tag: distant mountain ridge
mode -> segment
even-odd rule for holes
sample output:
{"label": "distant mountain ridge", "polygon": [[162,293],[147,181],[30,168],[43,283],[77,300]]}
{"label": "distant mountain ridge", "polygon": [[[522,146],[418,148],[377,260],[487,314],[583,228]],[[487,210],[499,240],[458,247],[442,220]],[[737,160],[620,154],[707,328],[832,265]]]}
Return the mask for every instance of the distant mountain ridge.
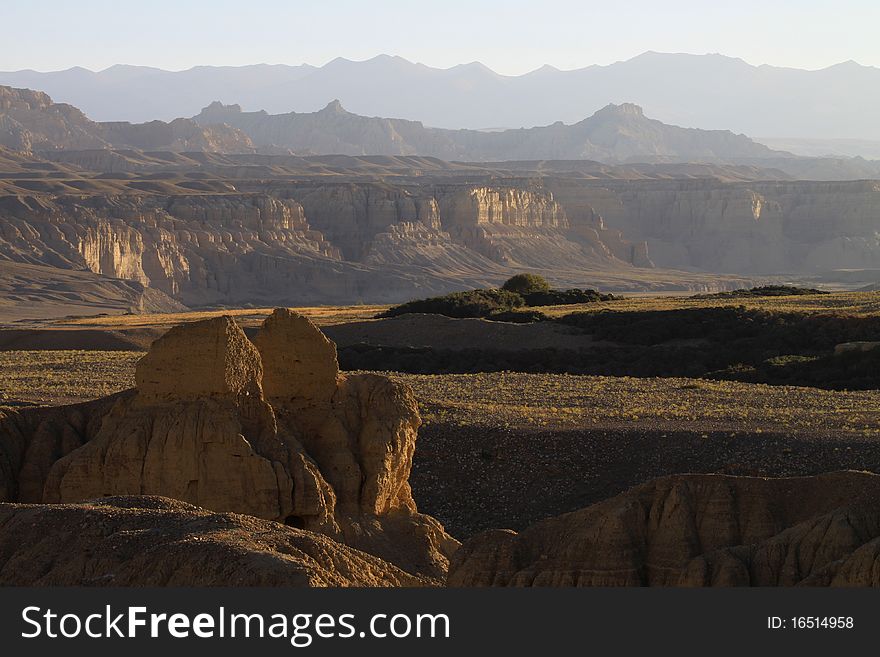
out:
{"label": "distant mountain ridge", "polygon": [[22,152],[35,152],[51,150],[63,150],[125,148],[181,151],[254,152],[253,145],[244,133],[227,125],[200,125],[189,119],[178,118],[170,122],[155,121],[139,124],[124,122],[94,122],[79,109],[66,103],[56,103],[44,92],[0,86],[0,146]]}
{"label": "distant mountain ridge", "polygon": [[385,54],[360,62],[338,58],[322,66],[257,65],[237,67],[202,66],[175,73],[147,67],[118,65],[96,73],[81,68],[45,73],[32,71],[0,72],[0,84],[44,90],[58,100],[78,106],[94,119],[143,121],[193,115],[214,99],[272,113],[317,111],[335,97],[354,113],[369,116],[392,116],[423,121],[425,125],[449,128],[527,127],[561,121],[572,124],[610,103],[632,102],[644,107],[649,115],[667,123],[707,129],[723,128],[755,136],[821,139],[880,139],[880,69],[849,61],[816,71],[750,64],[734,57],[647,52],[631,59],[604,66],[595,65],[566,72],[547,65],[522,76],[502,76],[476,62],[441,70]]}
{"label": "distant mountain ridge", "polygon": [[450,130],[425,127],[421,122],[398,119],[360,116],[346,111],[337,99],[318,112],[271,115],[266,112],[242,112],[240,105],[224,105],[215,101],[192,119],[202,126],[225,124],[241,130],[261,149],[277,148],[312,154],[383,155],[420,155],[453,161],[548,160],[578,160],[589,159],[612,163],[631,162],[726,161],[788,156],[785,152],[775,151],[744,136],[721,130],[709,131],[671,126],[646,117],[639,106],[629,103],[606,106],[590,117],[569,126],[559,121],[551,125],[526,129],[494,131]]}
{"label": "distant mountain ridge", "polygon": [[726,131],[708,131],[670,126],[646,117],[641,108],[633,104],[609,105],[589,117],[569,126],[561,122],[535,128],[497,131],[450,130],[425,127],[421,122],[391,118],[369,117],[349,113],[337,99],[318,112],[272,115],[264,111],[243,113],[240,106],[213,102],[192,119],[178,118],[170,122],[155,121],[139,124],[124,122],[94,122],[75,106],[55,102],[44,92],[0,86],[0,146],[25,153],[61,150],[120,149],[282,154],[411,155],[433,157],[449,161],[547,160],[594,160],[610,163],[641,162],[726,162],[788,156],[742,136]]}

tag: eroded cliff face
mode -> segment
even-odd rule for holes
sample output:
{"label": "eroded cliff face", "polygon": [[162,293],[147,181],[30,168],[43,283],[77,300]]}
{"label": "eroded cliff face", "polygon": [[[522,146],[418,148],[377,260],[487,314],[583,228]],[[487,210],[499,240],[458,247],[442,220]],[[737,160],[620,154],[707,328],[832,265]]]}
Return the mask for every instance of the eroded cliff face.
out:
{"label": "eroded cliff face", "polygon": [[601,247],[597,250],[586,249],[568,235],[569,223],[565,211],[547,190],[501,186],[497,187],[478,186],[474,187],[443,186],[435,189],[443,227],[461,244],[494,262],[511,267],[551,269],[555,267],[563,268],[592,260],[597,256],[611,259],[610,251]]}
{"label": "eroded cliff face", "polygon": [[[469,272],[491,278],[499,268],[519,267],[552,269],[597,264],[618,267],[633,263],[633,257],[622,244],[619,233],[610,233],[598,224],[591,231],[573,231],[563,207],[548,190],[525,183],[521,185],[436,184],[396,186],[372,183],[342,184],[316,184],[273,187],[272,193],[288,195],[301,203],[311,224],[341,248],[345,258],[375,264],[421,265],[437,270],[448,266],[451,272]],[[640,265],[648,259],[635,257]],[[602,242],[608,236],[613,245]]]}
{"label": "eroded cliff face", "polygon": [[436,199],[431,194],[378,183],[354,183],[326,184],[318,183],[285,187],[278,192],[295,199],[304,209],[311,224],[327,235],[328,239],[338,246],[346,259],[356,261],[361,260],[368,249],[373,237],[402,222],[418,222],[432,229],[439,229],[441,222]]}
{"label": "eroded cliff face", "polygon": [[583,182],[557,181],[547,183],[567,210],[575,227],[588,224],[594,215],[599,214],[609,228],[620,231],[630,241],[647,244],[647,254],[659,267],[700,269],[708,271],[752,274],[805,273],[847,268],[877,268],[880,264],[880,239],[876,230],[880,216],[880,184],[868,181],[842,182],[764,182],[727,184],[711,180]]}
{"label": "eroded cliff face", "polygon": [[307,224],[301,206],[294,201],[256,195],[166,196],[147,196],[23,198],[9,197],[0,200],[0,248],[6,259],[80,269],[119,278],[137,281],[188,303],[205,303],[237,297],[236,284],[249,282],[248,290],[266,280],[262,272],[271,270],[273,260],[305,260],[322,264],[337,261],[340,252]]}
{"label": "eroded cliff face", "polygon": [[536,271],[566,288],[602,284],[597,273],[622,281],[633,267],[653,267],[652,254],[644,241],[631,241],[623,230],[608,228],[602,215],[585,201],[572,203],[573,213],[547,188],[529,181],[492,184],[419,182],[343,182],[250,179],[224,185],[212,183],[205,192],[167,193],[161,179],[137,180],[137,193],[45,194],[0,196],[0,258],[19,263],[85,271],[138,283],[187,305],[238,304],[390,303],[461,289],[496,285],[520,270]]}
{"label": "eroded cliff face", "polygon": [[880,554],[880,478],[873,473],[849,471],[808,477],[771,479],[714,475],[678,475],[657,479],[589,507],[539,522],[519,533],[507,530],[489,530],[470,539],[456,552],[450,565],[449,585],[457,586],[718,586],[877,585]]}
{"label": "eroded cliff face", "polygon": [[552,194],[542,190],[533,190],[509,187],[461,187],[445,186],[436,188],[435,192],[444,226],[449,227],[470,227],[482,225],[496,225],[563,230],[568,228],[568,221],[564,210],[554,199]]}

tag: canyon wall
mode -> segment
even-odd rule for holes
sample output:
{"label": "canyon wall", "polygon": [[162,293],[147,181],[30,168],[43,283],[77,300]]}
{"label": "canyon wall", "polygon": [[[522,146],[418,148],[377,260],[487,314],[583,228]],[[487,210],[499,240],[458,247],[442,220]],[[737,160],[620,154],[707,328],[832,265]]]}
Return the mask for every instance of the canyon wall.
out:
{"label": "canyon wall", "polygon": [[563,285],[592,283],[588,268],[626,268],[596,232],[589,238],[571,232],[565,212],[546,189],[460,184],[393,185],[380,182],[241,182],[236,193],[171,193],[41,194],[0,196],[0,260],[82,271],[134,282],[192,307],[217,304],[397,302],[424,294],[437,294],[457,289],[496,285],[522,268],[557,274]]}
{"label": "canyon wall", "polygon": [[[518,271],[532,271],[546,276],[559,287],[602,287],[613,290],[668,289],[707,291],[746,286],[770,275],[818,275],[833,269],[880,269],[880,240],[875,229],[880,212],[880,182],[726,182],[715,179],[604,179],[570,176],[528,178],[452,176],[367,177],[334,182],[332,176],[220,179],[205,177],[126,177],[127,188],[114,187],[117,177],[107,183],[108,192],[73,193],[75,180],[64,183],[69,192],[0,195],[0,260],[91,273],[134,282],[190,306],[242,304],[390,303],[457,290],[496,285]],[[16,178],[19,188],[29,181]]]}
{"label": "canyon wall", "polygon": [[476,271],[489,272],[504,268],[562,269],[601,265],[615,269],[626,265],[651,266],[647,258],[633,258],[620,234],[607,231],[600,221],[589,230],[572,230],[565,209],[550,191],[527,181],[514,181],[495,184],[435,183],[392,185],[374,182],[273,184],[265,191],[294,198],[303,205],[309,222],[340,247],[346,259],[375,263],[419,264],[434,269],[449,267],[458,272],[471,267]]}
{"label": "canyon wall", "polygon": [[293,201],[255,195],[172,196],[8,197],[0,198],[0,253],[5,260],[89,271],[111,277],[136,281],[192,305],[239,299],[249,292],[256,292],[263,285],[272,287],[271,272],[285,267],[306,285],[310,270],[339,261],[340,252],[307,224],[301,206]]}
{"label": "canyon wall", "polygon": [[608,229],[620,231],[631,243],[647,243],[646,254],[659,267],[679,268],[742,274],[815,273],[835,269],[880,268],[880,239],[877,229],[880,218],[880,183],[869,181],[833,182],[778,182],[722,183],[716,180],[579,181],[557,179],[545,183],[568,212],[573,226],[578,230],[594,222],[598,214]]}

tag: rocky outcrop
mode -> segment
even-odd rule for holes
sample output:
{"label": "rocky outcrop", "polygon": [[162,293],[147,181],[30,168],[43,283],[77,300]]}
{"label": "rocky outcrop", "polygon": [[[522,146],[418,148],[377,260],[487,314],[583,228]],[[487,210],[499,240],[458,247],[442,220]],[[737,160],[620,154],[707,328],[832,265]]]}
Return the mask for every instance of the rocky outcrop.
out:
{"label": "rocky outcrop", "polygon": [[448,583],[454,586],[698,586],[716,585],[877,584],[877,560],[880,550],[880,475],[855,472],[841,472],[810,477],[771,479],[709,475],[679,475],[658,479],[585,509],[536,523],[518,534],[508,530],[492,530],[478,535],[462,545],[450,564]]}
{"label": "rocky outcrop", "polygon": [[0,463],[0,488],[6,501],[68,503],[116,495],[164,495],[216,511],[242,513],[322,533],[396,564],[405,570],[432,579],[442,575],[456,543],[435,519],[419,514],[407,483],[420,419],[412,392],[403,386],[379,375],[340,375],[334,346],[305,318],[281,308],[271,315],[252,344],[231,318],[221,317],[180,326],[158,339],[136,368],[137,389],[77,407],[24,411],[4,419],[0,428],[5,457]]}
{"label": "rocky outcrop", "polygon": [[425,585],[425,580],[412,576],[387,562],[334,541],[328,537],[244,515],[213,513],[173,499],[157,497],[113,497],[82,504],[36,505],[0,504],[0,586],[301,586],[305,587],[392,586]]}
{"label": "rocky outcrop", "polygon": [[135,378],[140,399],[161,399],[183,400],[222,396],[238,399],[252,395],[259,397],[262,374],[262,365],[256,349],[230,317],[220,317],[193,324],[175,327],[158,339],[150,350],[137,364]]}
{"label": "rocky outcrop", "polygon": [[77,108],[67,104],[54,102],[43,92],[0,86],[0,145],[19,151],[38,151],[68,149],[136,148],[150,150],[191,151],[196,150],[235,153],[252,152],[256,150],[248,137],[240,131],[227,125],[213,125],[201,126],[191,119],[180,118],[168,123],[156,121],[140,124],[124,122],[97,123],[89,119]]}

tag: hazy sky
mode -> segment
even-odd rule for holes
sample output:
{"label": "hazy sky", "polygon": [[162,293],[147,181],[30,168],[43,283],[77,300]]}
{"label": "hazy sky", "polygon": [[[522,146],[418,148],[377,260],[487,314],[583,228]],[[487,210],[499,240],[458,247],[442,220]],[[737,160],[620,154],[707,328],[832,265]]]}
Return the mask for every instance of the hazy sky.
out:
{"label": "hazy sky", "polygon": [[634,0],[593,2],[585,0],[413,0],[325,1],[271,0],[78,0],[1,0],[4,28],[0,48],[0,70],[56,70],[78,65],[97,71],[116,63],[148,65],[177,70],[201,64],[236,65],[255,63],[322,64],[338,56],[360,60],[385,52],[440,68],[478,60],[502,74],[521,74],[547,63],[566,69],[627,59],[647,50],[697,53],[718,52],[756,63],[815,69],[850,59],[866,65],[880,66],[880,0],[839,0],[830,3],[811,0],[738,0],[734,3],[709,0]]}

